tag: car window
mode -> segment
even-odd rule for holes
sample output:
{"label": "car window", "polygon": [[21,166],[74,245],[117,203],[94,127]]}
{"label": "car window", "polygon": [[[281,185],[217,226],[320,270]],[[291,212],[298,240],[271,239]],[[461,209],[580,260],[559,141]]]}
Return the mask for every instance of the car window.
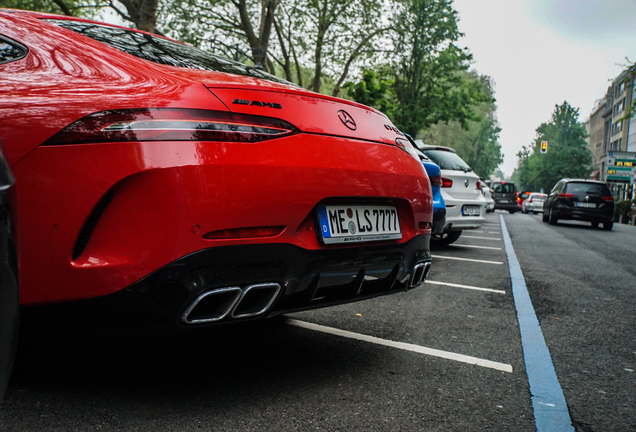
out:
{"label": "car window", "polygon": [[28,52],[27,48],[16,42],[1,35],[0,36],[0,64],[8,63],[14,61],[19,60],[25,57]]}
{"label": "car window", "polygon": [[493,190],[494,190],[495,193],[514,193],[516,192],[516,188],[514,184],[510,183],[507,183],[503,184],[496,184]]}
{"label": "car window", "polygon": [[607,196],[611,195],[611,194],[606,186],[602,184],[588,183],[577,183],[573,182],[567,184],[564,191],[571,194],[592,195]]}
{"label": "car window", "polygon": [[442,169],[454,170],[458,170],[466,172],[473,170],[455,153],[449,151],[433,149],[428,150],[422,150],[425,155],[427,156]]}
{"label": "car window", "polygon": [[188,68],[222,72],[265,79],[276,82],[296,86],[294,84],[260,70],[207,52],[191,46],[159,37],[131,30],[90,23],[67,20],[51,19],[46,21],[59,26],[79,33],[139,58],[160,64]]}

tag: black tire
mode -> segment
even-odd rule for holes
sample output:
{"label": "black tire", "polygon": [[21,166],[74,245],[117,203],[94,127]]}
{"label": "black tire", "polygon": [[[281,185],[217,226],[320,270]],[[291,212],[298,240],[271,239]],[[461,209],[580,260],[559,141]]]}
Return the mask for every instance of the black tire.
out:
{"label": "black tire", "polygon": [[545,209],[542,213],[542,221],[544,222],[548,222],[548,215],[545,211]]}
{"label": "black tire", "polygon": [[514,214],[516,212],[512,210],[509,210],[510,215],[511,214]]}
{"label": "black tire", "polygon": [[0,271],[2,279],[0,287],[0,402],[3,400],[6,389],[8,385],[18,340],[19,318],[19,297],[18,286],[13,271],[4,263],[0,263],[1,268]]}
{"label": "black tire", "polygon": [[597,221],[592,221],[591,223],[591,227],[594,228],[598,228],[599,224],[599,222]]}
{"label": "black tire", "polygon": [[614,222],[612,221],[608,221],[610,222],[603,222],[603,229],[607,231],[612,230]]}
{"label": "black tire", "polygon": [[462,231],[452,231],[448,232],[445,232],[441,234],[435,234],[431,236],[431,243],[436,245],[445,246],[450,244],[456,241],[461,235]]}
{"label": "black tire", "polygon": [[556,225],[558,220],[558,218],[557,216],[551,207],[549,211],[549,224],[552,225]]}

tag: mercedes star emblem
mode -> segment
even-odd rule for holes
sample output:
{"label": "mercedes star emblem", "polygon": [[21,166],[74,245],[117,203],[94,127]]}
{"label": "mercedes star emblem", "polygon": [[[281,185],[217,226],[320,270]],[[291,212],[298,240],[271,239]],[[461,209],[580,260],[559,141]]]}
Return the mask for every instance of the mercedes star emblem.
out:
{"label": "mercedes star emblem", "polygon": [[345,126],[352,130],[356,130],[357,126],[355,120],[352,118],[350,114],[343,110],[339,110],[338,112],[338,116],[342,122]]}

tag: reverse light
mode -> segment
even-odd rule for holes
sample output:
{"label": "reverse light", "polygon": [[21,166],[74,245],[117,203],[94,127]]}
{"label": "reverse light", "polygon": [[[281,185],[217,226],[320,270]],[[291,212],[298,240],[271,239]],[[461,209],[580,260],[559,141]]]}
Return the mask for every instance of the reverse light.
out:
{"label": "reverse light", "polygon": [[[433,176],[430,176],[430,181],[432,186],[437,186],[444,187],[443,184],[443,182],[441,174]],[[451,180],[451,184],[452,186],[452,182]]]}
{"label": "reverse light", "polygon": [[570,199],[574,198],[574,196],[573,194],[565,193],[560,193],[558,196],[559,199]]}
{"label": "reverse light", "polygon": [[448,178],[442,177],[442,183],[441,187],[448,188],[452,187],[453,183],[453,180]]}
{"label": "reverse light", "polygon": [[220,230],[207,233],[203,235],[203,238],[207,240],[222,240],[233,239],[252,238],[273,237],[279,234],[284,230],[285,226],[273,226],[271,227],[238,228],[234,229]]}
{"label": "reverse light", "polygon": [[238,142],[258,142],[290,135],[300,132],[297,128],[286,122],[278,119],[226,112],[195,109],[156,108],[132,109],[103,111],[86,116],[66,127],[46,141],[43,145],[59,145],[113,142],[148,141],[215,141]]}

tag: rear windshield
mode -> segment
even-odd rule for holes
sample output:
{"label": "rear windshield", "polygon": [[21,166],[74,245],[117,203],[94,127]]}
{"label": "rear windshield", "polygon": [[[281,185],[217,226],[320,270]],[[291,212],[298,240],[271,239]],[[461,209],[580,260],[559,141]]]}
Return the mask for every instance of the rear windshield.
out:
{"label": "rear windshield", "polygon": [[425,155],[427,156],[442,169],[454,170],[458,170],[462,171],[467,172],[472,170],[458,155],[453,152],[442,150],[431,149],[429,150],[422,150]]}
{"label": "rear windshield", "polygon": [[515,193],[516,189],[515,184],[511,183],[507,183],[503,184],[496,184],[493,189],[495,193]]}
{"label": "rear windshield", "polygon": [[544,200],[546,195],[544,194],[531,194],[530,197],[531,198],[535,200]]}
{"label": "rear windshield", "polygon": [[290,85],[294,84],[260,70],[207,52],[194,47],[159,37],[131,30],[90,23],[67,20],[46,20],[59,26],[79,33],[139,58],[160,64],[188,68],[222,72],[264,79],[271,81]]}
{"label": "rear windshield", "polygon": [[609,190],[606,185],[602,184],[590,183],[567,183],[566,187],[564,191],[571,194],[582,195],[589,195],[610,196],[611,194]]}

